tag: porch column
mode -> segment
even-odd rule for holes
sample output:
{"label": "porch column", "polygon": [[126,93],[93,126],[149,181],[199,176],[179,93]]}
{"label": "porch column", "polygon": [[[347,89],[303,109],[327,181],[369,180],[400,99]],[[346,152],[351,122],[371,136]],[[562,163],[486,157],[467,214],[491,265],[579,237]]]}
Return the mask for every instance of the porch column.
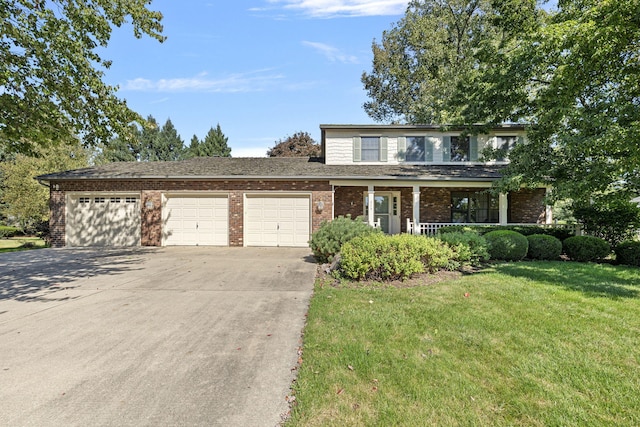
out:
{"label": "porch column", "polygon": [[414,184],[413,189],[413,229],[413,234],[420,235],[420,229],[419,225],[420,221],[420,187]]}
{"label": "porch column", "polygon": [[[546,204],[545,211],[545,224],[552,224],[553,222],[553,217],[552,206],[548,204]],[[546,190],[546,198],[548,199],[551,195],[551,187],[547,187]]]}
{"label": "porch column", "polygon": [[499,224],[502,225],[507,225],[508,221],[508,197],[506,193],[500,193],[499,198]]}
{"label": "porch column", "polygon": [[375,195],[374,186],[369,184],[368,189],[368,224],[373,227],[375,223]]}

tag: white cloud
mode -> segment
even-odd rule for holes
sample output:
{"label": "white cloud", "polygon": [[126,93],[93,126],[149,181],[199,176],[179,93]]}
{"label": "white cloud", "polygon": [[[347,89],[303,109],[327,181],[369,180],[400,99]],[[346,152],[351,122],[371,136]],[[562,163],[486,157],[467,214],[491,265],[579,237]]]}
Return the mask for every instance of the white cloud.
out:
{"label": "white cloud", "polygon": [[353,63],[358,63],[358,58],[352,55],[348,55],[344,53],[337,48],[320,42],[303,41],[302,44],[310,47],[316,50],[325,56],[328,60],[332,62]]}
{"label": "white cloud", "polygon": [[404,13],[410,0],[266,0],[272,4],[282,4],[285,9],[300,11],[309,16],[322,18],[344,16],[370,16],[393,15],[400,15]]}
{"label": "white cloud", "polygon": [[274,73],[272,70],[267,69],[244,73],[233,74],[219,78],[209,78],[206,73],[201,73],[194,77],[162,79],[154,80],[139,78],[127,81],[122,87],[123,90],[136,91],[163,92],[222,92],[226,93],[241,92],[254,92],[266,90],[271,87],[284,78],[283,74]]}

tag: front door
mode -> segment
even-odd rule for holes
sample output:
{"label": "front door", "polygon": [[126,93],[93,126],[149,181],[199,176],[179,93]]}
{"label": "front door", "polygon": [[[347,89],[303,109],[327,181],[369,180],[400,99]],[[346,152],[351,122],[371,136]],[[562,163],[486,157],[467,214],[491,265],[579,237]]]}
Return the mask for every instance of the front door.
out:
{"label": "front door", "polygon": [[[400,232],[400,192],[376,192],[374,198],[374,220],[376,223],[380,222],[380,227],[386,234],[396,234]],[[365,193],[364,198],[364,202],[365,210],[364,215],[367,219],[369,206],[368,193]]]}

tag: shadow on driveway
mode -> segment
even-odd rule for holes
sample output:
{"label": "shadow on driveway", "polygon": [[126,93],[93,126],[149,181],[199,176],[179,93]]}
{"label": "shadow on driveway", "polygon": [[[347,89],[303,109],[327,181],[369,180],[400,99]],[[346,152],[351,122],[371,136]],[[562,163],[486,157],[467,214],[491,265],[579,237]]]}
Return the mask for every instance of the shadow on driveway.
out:
{"label": "shadow on driveway", "polygon": [[145,255],[156,250],[152,248],[141,248],[102,248],[70,249],[43,249],[8,253],[0,255],[0,300],[11,299],[24,302],[43,301],[61,301],[73,298],[66,296],[54,297],[52,294],[63,289],[71,289],[79,286],[77,280],[104,275],[116,275],[140,269]]}

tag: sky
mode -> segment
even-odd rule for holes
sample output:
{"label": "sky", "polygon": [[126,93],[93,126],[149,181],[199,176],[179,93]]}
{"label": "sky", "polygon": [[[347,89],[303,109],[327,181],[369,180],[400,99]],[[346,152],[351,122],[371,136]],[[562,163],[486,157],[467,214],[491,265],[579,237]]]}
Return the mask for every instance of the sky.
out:
{"label": "sky", "polygon": [[320,141],[319,124],[374,124],[361,107],[368,98],[360,80],[363,71],[370,72],[372,67],[372,42],[381,40],[382,34],[402,18],[409,0],[154,0],[148,8],[162,12],[166,41],[162,44],[148,37],[136,40],[129,26],[115,30],[103,57],[114,62],[103,78],[109,84],[118,86],[118,96],[126,100],[130,108],[144,116],[152,115],[162,126],[169,117],[187,146],[195,133],[202,140],[210,128],[219,123],[234,157],[261,157],[278,141],[299,131],[308,132],[316,141]]}

